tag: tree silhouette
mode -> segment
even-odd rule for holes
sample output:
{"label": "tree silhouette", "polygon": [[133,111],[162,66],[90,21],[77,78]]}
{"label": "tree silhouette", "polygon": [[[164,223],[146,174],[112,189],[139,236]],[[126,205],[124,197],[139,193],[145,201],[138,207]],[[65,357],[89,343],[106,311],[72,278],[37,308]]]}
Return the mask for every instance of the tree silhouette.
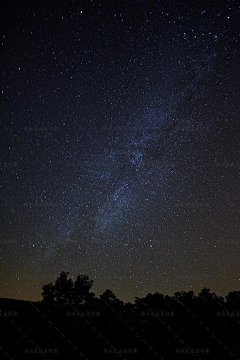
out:
{"label": "tree silhouette", "polygon": [[55,288],[53,284],[52,283],[48,283],[50,284],[45,285],[42,287],[43,291],[41,294],[43,298],[43,302],[51,304],[51,303],[55,303]]}
{"label": "tree silhouette", "polygon": [[226,295],[227,305],[229,308],[230,309],[239,310],[240,308],[240,291],[232,291],[234,292],[229,292],[227,296]]}
{"label": "tree silhouette", "polygon": [[174,300],[179,304],[179,303],[188,308],[190,308],[194,307],[196,298],[193,291],[187,291],[189,292],[182,291],[180,292],[176,292],[173,297]]}
{"label": "tree silhouette", "polygon": [[[229,359],[240,351],[236,336],[239,331],[240,297],[240,291],[231,292],[224,298],[213,293],[207,288],[203,288],[197,295],[192,291],[180,291],[171,296],[156,292],[147,294],[143,297],[135,297],[134,303],[122,303],[111,290],[107,289],[99,296],[95,296],[91,290],[93,283],[86,274],[79,274],[74,280],[68,278],[68,273],[62,271],[54,283],[45,284],[42,288],[43,301],[35,306],[40,310],[35,313],[29,304],[29,316],[27,320],[35,332],[35,338],[44,337],[44,346],[49,344],[49,338],[55,336],[56,343],[64,358],[79,359],[76,348],[69,347],[65,349],[61,336],[58,340],[59,332],[52,332],[52,324],[56,323],[60,331],[67,334],[69,341],[78,344],[80,350],[89,360],[99,358],[104,353],[113,354],[112,349],[108,349],[102,340],[103,336],[118,349],[128,349],[130,354],[134,349],[145,358],[152,359],[153,352],[147,344],[166,360],[185,358],[185,354],[210,354],[212,360],[220,358]],[[25,326],[26,318],[19,316],[19,321],[23,321],[21,328]],[[189,348],[185,349],[179,339],[183,339]],[[28,305],[20,304],[18,310],[27,308]],[[9,347],[12,348],[12,338],[8,335]],[[46,321],[45,317],[51,317],[51,323]],[[38,316],[40,311],[44,315],[42,319]],[[12,334],[11,327],[7,335]],[[215,340],[219,336],[220,342]],[[2,308],[6,307],[3,301]],[[12,308],[10,303],[9,314]],[[141,335],[136,337],[136,333]]]}
{"label": "tree silhouette", "polygon": [[93,283],[93,280],[89,280],[89,278],[88,276],[84,274],[80,274],[79,276],[78,274],[76,281],[74,282],[73,297],[73,302],[76,304],[81,304],[92,299],[93,298],[95,294],[91,292],[90,291],[91,288]]}
{"label": "tree silhouette", "polygon": [[62,305],[72,304],[73,296],[73,283],[72,279],[67,279],[69,273],[67,272],[62,271],[60,274],[60,275],[61,276],[56,279],[54,287],[55,291],[56,302]]}
{"label": "tree silhouette", "polygon": [[100,294],[100,299],[106,303],[109,304],[119,304],[117,305],[123,304],[123,302],[119,300],[116,296],[111,290],[107,289],[101,296]]}
{"label": "tree silhouette", "polygon": [[149,308],[152,310],[155,310],[159,308],[160,307],[163,309],[165,301],[164,300],[164,294],[154,293],[155,294],[148,293],[145,298],[143,298],[135,297],[135,301],[136,307],[139,311],[145,310]]}
{"label": "tree silhouette", "polygon": [[93,282],[87,275],[82,274],[78,275],[77,280],[73,283],[72,279],[68,279],[68,272],[61,271],[60,276],[56,280],[54,286],[52,283],[42,286],[43,291],[42,294],[43,298],[43,302],[48,303],[56,303],[60,305],[78,305],[84,303],[88,300],[92,299],[95,294],[90,292]]}

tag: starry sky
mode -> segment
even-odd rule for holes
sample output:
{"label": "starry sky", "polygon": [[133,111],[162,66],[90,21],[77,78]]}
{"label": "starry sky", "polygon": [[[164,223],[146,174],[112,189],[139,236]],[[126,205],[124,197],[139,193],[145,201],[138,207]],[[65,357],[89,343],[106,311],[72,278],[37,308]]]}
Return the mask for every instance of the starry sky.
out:
{"label": "starry sky", "polygon": [[0,172],[1,178],[0,297],[30,300],[40,300],[43,285],[54,281],[61,271],[69,271],[71,278],[85,272],[94,281],[93,290],[97,296],[109,288],[123,301],[133,301],[135,296],[144,297],[151,291],[171,295],[180,290],[199,292],[204,286],[221,296],[240,287],[240,121],[239,117],[240,73],[240,28],[239,24],[240,8],[238,1],[210,1],[204,4],[198,1],[121,0],[117,1],[83,0],[21,1],[3,0],[1,27],[2,65],[1,90],[1,145]]}

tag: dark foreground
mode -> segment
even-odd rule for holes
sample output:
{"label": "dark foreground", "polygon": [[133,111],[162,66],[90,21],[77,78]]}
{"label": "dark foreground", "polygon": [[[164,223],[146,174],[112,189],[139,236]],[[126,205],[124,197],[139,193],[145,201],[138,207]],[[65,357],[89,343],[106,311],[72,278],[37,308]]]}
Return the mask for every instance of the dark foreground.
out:
{"label": "dark foreground", "polygon": [[96,298],[87,304],[79,306],[62,306],[54,304],[35,303],[8,299],[0,299],[1,347],[1,358],[12,359],[91,359],[138,359],[142,357],[146,359],[204,359],[240,359],[240,309],[239,296],[232,297],[228,302],[222,298],[215,297],[203,298],[192,298],[190,292],[173,297],[164,296],[160,294],[149,294],[145,299],[136,299],[135,304],[124,304],[120,301],[102,301]]}

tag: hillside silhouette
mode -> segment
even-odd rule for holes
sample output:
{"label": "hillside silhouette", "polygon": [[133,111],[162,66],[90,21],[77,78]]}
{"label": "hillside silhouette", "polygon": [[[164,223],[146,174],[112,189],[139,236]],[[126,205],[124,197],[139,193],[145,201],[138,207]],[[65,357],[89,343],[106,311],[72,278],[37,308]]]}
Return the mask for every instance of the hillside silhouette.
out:
{"label": "hillside silhouette", "polygon": [[68,272],[61,272],[55,283],[45,284],[42,288],[42,301],[36,302],[23,301],[10,299],[0,299],[0,317],[2,332],[0,349],[2,353],[2,357],[16,359],[22,358],[33,359],[43,358],[48,359],[141,359],[186,359],[190,358],[203,359],[239,359],[240,355],[239,335],[240,331],[240,291],[229,292],[225,298],[212,293],[209,288],[203,288],[198,295],[191,291],[176,292],[173,296],[164,295],[159,293],[148,294],[143,298],[136,297],[134,303],[125,303],[117,298],[109,288],[97,298],[92,291],[93,282],[86,274],[80,274],[75,281],[68,279]]}

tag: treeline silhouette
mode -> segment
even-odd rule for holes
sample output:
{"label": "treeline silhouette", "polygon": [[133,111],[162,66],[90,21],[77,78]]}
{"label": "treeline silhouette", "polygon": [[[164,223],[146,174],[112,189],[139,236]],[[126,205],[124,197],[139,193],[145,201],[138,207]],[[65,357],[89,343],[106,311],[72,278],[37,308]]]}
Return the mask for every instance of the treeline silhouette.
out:
{"label": "treeline silhouette", "polygon": [[225,298],[218,296],[207,288],[203,288],[197,296],[193,291],[186,291],[177,292],[172,296],[165,295],[158,293],[148,294],[143,298],[135,297],[134,303],[125,303],[117,298],[113,292],[108,289],[97,298],[92,290],[93,281],[85,274],[79,274],[75,281],[68,278],[69,273],[63,271],[55,282],[42,286],[42,302],[30,302],[5,299],[0,299],[0,320],[4,329],[1,348],[3,356],[8,356],[13,359],[21,357],[31,358],[66,359],[92,359],[111,358],[136,359],[143,358],[150,359],[158,357],[162,359],[183,359],[193,357],[197,359],[239,359],[240,337],[240,291],[229,292]]}

